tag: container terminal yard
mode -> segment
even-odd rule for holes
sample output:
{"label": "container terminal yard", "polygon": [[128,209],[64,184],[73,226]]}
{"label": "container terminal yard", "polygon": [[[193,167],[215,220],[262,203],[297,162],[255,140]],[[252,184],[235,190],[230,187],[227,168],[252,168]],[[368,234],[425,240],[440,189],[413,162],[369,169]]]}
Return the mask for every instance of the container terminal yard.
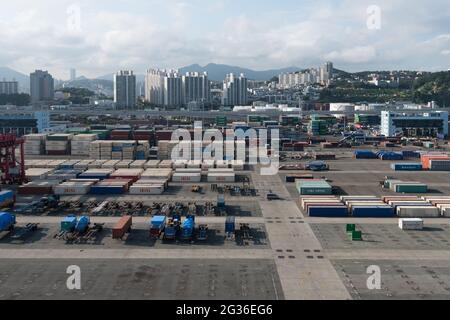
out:
{"label": "container terminal yard", "polygon": [[[189,161],[169,160],[176,143],[170,141],[173,128],[152,129],[92,127],[82,131],[59,134],[30,134],[20,138],[4,134],[0,140],[2,179],[0,226],[0,299],[212,299],[265,300],[332,299],[450,299],[450,146],[446,140],[376,136],[362,129],[349,133],[330,133],[331,124],[325,130],[320,120],[311,119],[308,124],[308,132],[289,138],[281,134],[278,152],[271,143],[260,147],[278,163],[276,175],[262,175],[263,164],[252,164],[236,159]],[[82,290],[68,290],[66,268],[72,265],[80,266],[82,274]],[[381,271],[381,289],[373,290],[367,288],[368,266],[378,266]],[[231,143],[233,147],[258,145],[248,139]],[[250,118],[246,126],[259,121]]]}

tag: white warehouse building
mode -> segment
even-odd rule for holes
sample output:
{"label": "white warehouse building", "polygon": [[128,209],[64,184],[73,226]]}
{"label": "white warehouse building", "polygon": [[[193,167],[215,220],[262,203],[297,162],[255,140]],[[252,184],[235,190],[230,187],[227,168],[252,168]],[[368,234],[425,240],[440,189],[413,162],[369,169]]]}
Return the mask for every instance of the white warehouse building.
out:
{"label": "white warehouse building", "polygon": [[407,137],[436,137],[440,135],[448,136],[449,120],[447,111],[440,111],[421,113],[406,113],[387,111],[382,111],[381,116],[381,134],[390,137],[402,134]]}

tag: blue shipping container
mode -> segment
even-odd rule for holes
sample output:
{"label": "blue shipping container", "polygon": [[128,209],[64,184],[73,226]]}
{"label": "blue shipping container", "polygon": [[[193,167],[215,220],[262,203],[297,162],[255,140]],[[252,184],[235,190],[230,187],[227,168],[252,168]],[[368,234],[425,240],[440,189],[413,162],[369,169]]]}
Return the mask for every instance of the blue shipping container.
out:
{"label": "blue shipping container", "polygon": [[376,159],[378,155],[373,152],[368,150],[358,150],[354,152],[354,154],[356,159]]}
{"label": "blue shipping container", "polygon": [[14,200],[14,192],[10,190],[3,190],[5,191],[0,191],[0,204],[2,205],[6,203],[8,203]]}
{"label": "blue shipping container", "polygon": [[318,207],[310,206],[308,210],[310,218],[311,217],[348,217],[348,211],[347,207],[343,206],[335,207]]}
{"label": "blue shipping container", "polygon": [[415,151],[402,151],[402,154],[404,158],[420,158],[420,153]]}
{"label": "blue shipping container", "polygon": [[403,155],[399,153],[383,151],[381,151],[377,153],[378,158],[379,158],[382,160],[392,161],[399,160],[403,160]]}
{"label": "blue shipping container", "polygon": [[15,215],[13,215],[7,212],[0,212],[0,231],[5,231],[10,229],[16,223],[16,219]]}
{"label": "blue shipping container", "polygon": [[121,186],[92,186],[90,190],[90,194],[99,195],[107,195],[114,194],[112,195],[122,194],[125,192],[123,187]]}
{"label": "blue shipping container", "polygon": [[356,207],[352,207],[352,216],[355,217],[366,217],[370,218],[371,217],[376,218],[387,217],[391,217],[395,216],[394,208],[387,206],[354,206]]}
{"label": "blue shipping container", "polygon": [[423,168],[421,163],[395,163],[391,165],[391,168],[396,171],[421,171]]}
{"label": "blue shipping container", "polygon": [[87,229],[90,223],[90,218],[86,216],[82,216],[78,221],[75,228],[76,231],[82,233],[86,232]]}
{"label": "blue shipping container", "polygon": [[79,177],[81,179],[96,179],[103,180],[108,179],[110,175],[108,174],[97,174],[93,175],[89,174],[80,174]]}
{"label": "blue shipping container", "polygon": [[157,229],[164,225],[166,220],[166,216],[153,216],[150,223],[151,227]]}

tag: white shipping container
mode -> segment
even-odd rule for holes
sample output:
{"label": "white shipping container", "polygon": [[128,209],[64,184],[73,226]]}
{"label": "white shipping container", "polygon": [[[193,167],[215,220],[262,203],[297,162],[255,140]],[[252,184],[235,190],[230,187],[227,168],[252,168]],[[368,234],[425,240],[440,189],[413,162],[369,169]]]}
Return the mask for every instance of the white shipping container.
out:
{"label": "white shipping container", "polygon": [[208,173],[208,182],[213,183],[222,182],[227,183],[231,183],[235,182],[235,174],[233,173]]}
{"label": "white shipping container", "polygon": [[87,194],[90,190],[91,186],[95,183],[91,182],[66,182],[54,187],[54,193],[57,195],[83,195]]}
{"label": "white shipping container", "polygon": [[159,160],[150,160],[146,162],[144,166],[145,169],[152,168],[158,168],[158,165],[162,162]]}
{"label": "white shipping container", "polygon": [[397,215],[400,217],[421,218],[426,218],[439,217],[440,215],[439,211],[437,207],[429,206],[400,206],[398,207],[397,208]]}
{"label": "white shipping container", "polygon": [[199,173],[175,173],[172,178],[172,181],[175,182],[183,183],[184,182],[190,182],[197,183],[201,182],[201,174]]}
{"label": "white shipping container", "polygon": [[399,228],[402,230],[423,230],[424,226],[424,222],[422,219],[418,218],[410,218],[408,219],[399,219]]}
{"label": "white shipping container", "polygon": [[135,195],[159,195],[163,194],[165,190],[165,186],[162,184],[148,184],[150,185],[139,184],[137,185],[135,184],[130,187],[129,192],[130,194]]}

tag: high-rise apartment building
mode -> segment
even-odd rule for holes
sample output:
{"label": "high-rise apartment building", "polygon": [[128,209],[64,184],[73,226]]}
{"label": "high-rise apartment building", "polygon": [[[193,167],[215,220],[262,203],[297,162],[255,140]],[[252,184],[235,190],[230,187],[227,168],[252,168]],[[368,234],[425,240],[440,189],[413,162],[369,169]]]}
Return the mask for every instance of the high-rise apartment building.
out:
{"label": "high-rise apartment building", "polygon": [[116,107],[121,108],[134,108],[136,105],[136,77],[133,73],[133,71],[120,71],[114,75],[114,102],[116,103]]}
{"label": "high-rise apartment building", "polygon": [[72,81],[76,80],[76,69],[72,68],[71,70],[70,68],[70,81]]}
{"label": "high-rise apartment building", "polygon": [[183,76],[176,70],[159,70],[151,69],[147,71],[145,87],[145,100],[158,106],[172,107],[177,108],[188,105],[193,102],[203,104],[210,101],[210,83],[206,73],[187,73]]}
{"label": "high-rise apartment building", "polygon": [[187,73],[182,77],[182,81],[183,91],[182,89],[183,97],[183,102],[185,106],[193,102],[200,103],[208,103],[210,100],[210,85],[207,73]]}
{"label": "high-rise apartment building", "polygon": [[225,79],[223,83],[223,89],[222,106],[233,106],[246,105],[248,102],[248,81],[244,74],[241,74],[238,78],[233,74],[228,74]]}
{"label": "high-rise apartment building", "polygon": [[303,71],[279,74],[279,87],[286,89],[304,85],[318,84],[327,85],[329,84],[332,78],[333,74],[333,64],[330,62],[328,62],[319,68],[313,68]]}
{"label": "high-rise apartment building", "polygon": [[45,101],[50,101],[54,99],[54,79],[47,71],[37,70],[35,72],[30,74],[30,87],[31,103],[37,103]]}
{"label": "high-rise apartment building", "polygon": [[0,81],[0,94],[4,94],[8,95],[13,94],[18,94],[18,82],[16,81]]}

